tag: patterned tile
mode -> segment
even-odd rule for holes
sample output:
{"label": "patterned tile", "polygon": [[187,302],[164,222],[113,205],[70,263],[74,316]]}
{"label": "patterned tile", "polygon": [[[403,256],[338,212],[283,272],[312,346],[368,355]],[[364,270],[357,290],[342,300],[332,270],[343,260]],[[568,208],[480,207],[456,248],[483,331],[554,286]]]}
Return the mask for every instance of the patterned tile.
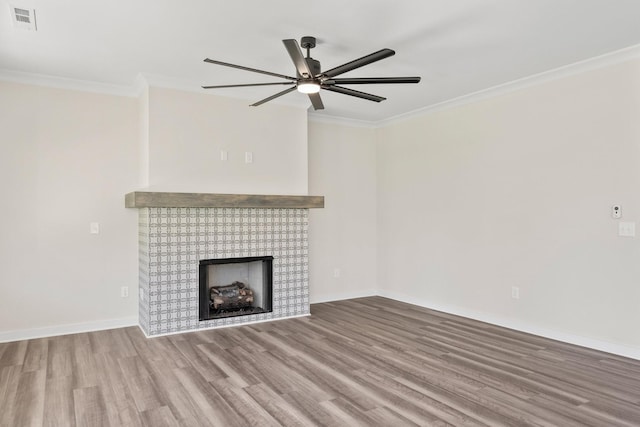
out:
{"label": "patterned tile", "polygon": [[[144,208],[139,210],[139,238],[140,286],[142,297],[139,304],[139,323],[147,335],[153,335],[220,326],[237,325],[253,321],[274,319],[309,313],[308,258],[308,209],[216,208]],[[200,260],[252,256],[273,256],[273,312],[204,321],[199,321],[198,298],[198,276]]]}

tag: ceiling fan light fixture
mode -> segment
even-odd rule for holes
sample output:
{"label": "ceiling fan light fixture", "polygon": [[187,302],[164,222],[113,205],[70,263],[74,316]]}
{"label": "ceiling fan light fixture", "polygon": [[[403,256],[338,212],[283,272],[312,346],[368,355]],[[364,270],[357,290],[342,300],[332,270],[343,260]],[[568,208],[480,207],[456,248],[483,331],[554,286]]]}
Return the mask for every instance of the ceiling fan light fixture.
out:
{"label": "ceiling fan light fixture", "polygon": [[297,90],[302,93],[307,94],[318,93],[320,90],[320,84],[316,82],[312,81],[308,81],[306,82],[299,82],[297,85]]}

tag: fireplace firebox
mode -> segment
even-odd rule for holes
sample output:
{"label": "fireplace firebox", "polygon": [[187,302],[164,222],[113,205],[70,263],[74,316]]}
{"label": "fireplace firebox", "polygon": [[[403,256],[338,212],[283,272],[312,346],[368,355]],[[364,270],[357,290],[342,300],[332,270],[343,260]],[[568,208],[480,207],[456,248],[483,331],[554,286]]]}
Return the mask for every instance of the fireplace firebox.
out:
{"label": "fireplace firebox", "polygon": [[247,257],[201,260],[199,266],[199,301],[200,321],[229,317],[272,312],[273,256],[263,256],[261,257]]}

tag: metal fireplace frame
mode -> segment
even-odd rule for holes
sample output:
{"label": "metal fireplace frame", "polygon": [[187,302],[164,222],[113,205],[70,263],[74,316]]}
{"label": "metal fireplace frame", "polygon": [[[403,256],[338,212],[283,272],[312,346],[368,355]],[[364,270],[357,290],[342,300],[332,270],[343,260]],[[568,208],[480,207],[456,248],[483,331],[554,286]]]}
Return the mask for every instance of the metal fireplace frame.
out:
{"label": "metal fireplace frame", "polygon": [[[259,256],[255,257],[250,257],[228,258],[201,260],[199,262],[199,321],[215,320],[224,317],[242,316],[242,313],[218,317],[219,316],[212,317],[210,313],[209,300],[209,292],[207,288],[207,266],[214,265],[248,263],[262,261],[262,273],[263,281],[262,285],[263,297],[265,301],[270,301],[269,309],[263,312],[273,312],[273,256]],[[250,313],[245,315],[252,315]]]}

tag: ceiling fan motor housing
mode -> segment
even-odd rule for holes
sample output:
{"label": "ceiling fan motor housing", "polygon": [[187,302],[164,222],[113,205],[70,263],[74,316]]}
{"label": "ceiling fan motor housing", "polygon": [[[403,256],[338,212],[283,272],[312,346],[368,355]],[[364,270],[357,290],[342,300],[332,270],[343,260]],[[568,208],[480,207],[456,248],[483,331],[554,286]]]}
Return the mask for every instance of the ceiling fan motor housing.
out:
{"label": "ceiling fan motor housing", "polygon": [[309,57],[310,58],[305,58],[305,59],[312,74],[312,75],[316,76],[320,74],[321,70],[321,66],[320,62],[314,59]]}

